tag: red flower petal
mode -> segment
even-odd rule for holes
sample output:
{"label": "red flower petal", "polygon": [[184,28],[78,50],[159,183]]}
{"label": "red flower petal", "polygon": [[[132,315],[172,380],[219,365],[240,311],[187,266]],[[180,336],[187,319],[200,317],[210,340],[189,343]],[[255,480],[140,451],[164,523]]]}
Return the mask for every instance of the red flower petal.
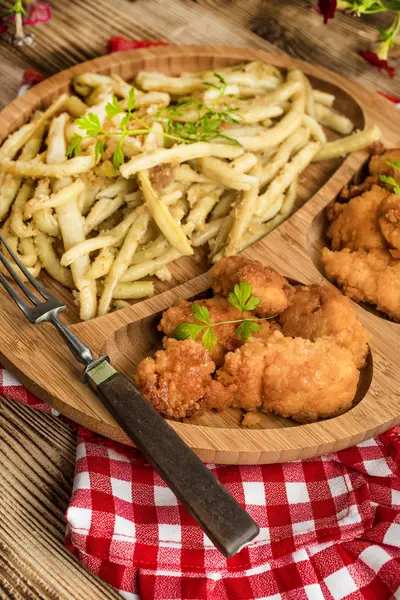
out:
{"label": "red flower petal", "polygon": [[318,8],[319,12],[323,15],[324,23],[325,24],[327,23],[329,19],[332,19],[335,15],[336,10],[337,6],[337,0],[318,0]]}
{"label": "red flower petal", "polygon": [[23,24],[28,25],[35,25],[38,23],[45,23],[51,19],[51,9],[49,4],[44,2],[33,2],[27,6],[26,10],[26,14],[23,18]]}
{"label": "red flower petal", "polygon": [[44,80],[45,78],[42,74],[37,72],[31,71],[30,72],[29,70],[24,72],[23,78],[21,84],[27,86],[31,87],[37,83],[38,83]]}
{"label": "red flower petal", "polygon": [[395,69],[389,65],[387,60],[380,59],[377,54],[369,50],[362,50],[364,51],[359,51],[359,55],[365,60],[372,65],[378,68],[379,71],[383,69],[387,72],[390,77],[393,78],[395,74]]}
{"label": "red flower petal", "polygon": [[139,41],[133,40],[129,40],[125,38],[121,37],[111,37],[108,42],[107,49],[107,53],[111,53],[115,52],[128,50],[132,49],[145,48],[153,46],[158,46],[169,45],[168,42]]}
{"label": "red flower petal", "polygon": [[0,35],[1,35],[7,31],[8,27],[4,22],[0,21]]}
{"label": "red flower petal", "polygon": [[400,97],[392,96],[380,91],[377,92],[377,93],[394,103],[400,103]]}

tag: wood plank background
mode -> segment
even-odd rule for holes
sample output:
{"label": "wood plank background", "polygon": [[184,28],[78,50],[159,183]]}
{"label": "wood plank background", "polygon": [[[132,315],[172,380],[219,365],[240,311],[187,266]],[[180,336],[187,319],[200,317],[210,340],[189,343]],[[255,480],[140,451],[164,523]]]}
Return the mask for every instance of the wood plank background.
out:
{"label": "wood plank background", "polygon": [[[25,70],[36,70],[47,76],[79,62],[104,54],[109,36],[119,35],[134,39],[164,40],[184,44],[214,43],[285,51],[291,55],[320,64],[362,84],[395,95],[400,95],[400,80],[375,71],[356,54],[358,50],[366,47],[376,37],[375,24],[387,24],[388,14],[359,20],[340,13],[327,27],[307,0],[141,0],[110,2],[106,0],[52,0],[52,21],[34,28],[36,35],[34,47],[13,48],[0,38],[0,108],[15,97]],[[73,478],[75,451],[75,432],[54,417],[42,414],[8,400],[0,399],[0,600],[109,600],[121,597],[80,566],[64,547],[64,515],[70,496]]]}

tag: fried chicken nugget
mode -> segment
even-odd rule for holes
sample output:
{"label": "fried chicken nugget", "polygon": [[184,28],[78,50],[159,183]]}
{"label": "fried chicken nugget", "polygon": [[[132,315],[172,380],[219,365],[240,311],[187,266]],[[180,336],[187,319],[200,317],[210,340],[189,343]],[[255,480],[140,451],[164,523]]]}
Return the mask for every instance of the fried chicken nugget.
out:
{"label": "fried chicken nugget", "polygon": [[[235,333],[239,323],[224,323],[213,328],[217,341],[215,345],[210,351],[211,360],[218,366],[223,364],[225,355],[228,351],[232,351],[241,346],[242,342],[239,336]],[[182,323],[197,323],[192,311],[192,302],[181,300],[179,304],[168,309],[164,312],[158,328],[168,336],[172,336],[176,327]],[[196,303],[207,308],[210,315],[210,322],[215,323],[242,319],[242,315],[239,310],[233,307],[224,297],[216,296],[210,299],[197,300]],[[266,339],[279,327],[275,322],[269,321],[264,321],[259,323],[261,328],[254,336]],[[196,341],[201,342],[202,332],[201,331]],[[251,316],[251,314],[246,312],[243,316]]]}
{"label": "fried chicken nugget", "polygon": [[224,366],[216,372],[216,377],[212,382],[206,393],[206,407],[221,410],[229,406],[236,408],[243,408],[250,411],[261,407],[263,400],[262,380],[264,368],[265,342],[253,339],[236,350],[237,351],[226,354]]}
{"label": "fried chicken nugget", "polygon": [[261,409],[266,412],[273,412],[283,417],[289,417],[298,422],[305,423],[342,414],[351,407],[356,393],[359,376],[359,372],[348,349],[339,347],[333,340],[319,338],[314,342],[300,338],[279,338],[277,334],[266,346],[264,357],[263,388],[264,401]]}
{"label": "fried chicken nugget", "polygon": [[347,185],[343,188],[339,194],[339,198],[346,201],[356,196],[358,196],[371,189],[371,187],[375,184],[379,185],[380,181],[379,176],[368,176],[362,183],[356,184],[351,184]]}
{"label": "fried chicken nugget", "polygon": [[261,409],[266,412],[272,412],[302,422],[310,422],[322,417],[326,418],[338,414],[350,408],[357,389],[359,373],[349,350],[339,347],[333,340],[319,339],[314,342],[300,338],[286,338],[278,331],[266,342],[253,339],[234,352],[227,354],[224,366],[216,372],[216,376],[206,393],[206,407],[221,409],[229,406],[251,410]]}
{"label": "fried chicken nugget", "polygon": [[331,222],[327,230],[327,235],[331,242],[331,246],[333,250],[340,250],[345,247],[355,250],[362,249],[370,250],[378,248],[386,248],[387,245],[378,223],[380,205],[382,201],[388,194],[387,190],[377,185],[373,185],[371,189],[365,192],[361,195],[353,198],[346,204],[341,204],[335,203],[327,209],[326,215]]}
{"label": "fried chicken nugget", "polygon": [[352,353],[354,362],[358,368],[364,367],[368,348],[369,337],[352,307],[349,299],[335,289],[324,285],[313,285],[309,286],[295,286],[296,291],[291,306],[279,315],[279,321],[282,327],[282,333],[286,336],[305,338],[314,341],[319,338],[329,338],[333,340],[340,346],[348,349]]}
{"label": "fried chicken nugget", "polygon": [[136,383],[143,395],[163,417],[177,420],[199,414],[205,409],[204,397],[205,391],[211,382],[211,374],[215,369],[215,364],[211,361],[209,353],[202,345],[192,340],[179,341],[172,339],[167,339],[164,345],[164,350],[157,351],[154,358],[145,358],[138,366],[136,374]]}
{"label": "fried chicken nugget", "polygon": [[214,293],[226,296],[232,291],[235,285],[241,281],[245,281],[253,287],[252,294],[260,299],[260,303],[256,308],[254,312],[261,317],[271,316],[279,313],[286,309],[289,305],[294,293],[294,289],[285,278],[272,268],[268,267],[257,261],[252,260],[240,255],[239,256],[227,257],[221,259],[209,272]]}
{"label": "fried chicken nugget", "polygon": [[389,175],[397,179],[400,175],[400,171],[398,169],[394,168],[388,164],[394,160],[400,160],[400,149],[394,150],[389,150],[379,155],[375,155],[371,157],[369,164],[369,171],[371,176]]}
{"label": "fried chicken nugget", "polygon": [[390,254],[395,258],[400,258],[400,196],[395,194],[389,194],[381,203],[379,209],[379,224],[381,231],[387,242],[391,247],[389,250]]}
{"label": "fried chicken nugget", "polygon": [[369,252],[362,250],[354,252],[346,248],[338,252],[333,252],[324,247],[321,257],[327,277],[338,283],[346,295],[358,302],[367,302],[373,304],[381,311],[387,314],[395,320],[400,322],[400,260],[393,259],[387,250],[373,250]]}

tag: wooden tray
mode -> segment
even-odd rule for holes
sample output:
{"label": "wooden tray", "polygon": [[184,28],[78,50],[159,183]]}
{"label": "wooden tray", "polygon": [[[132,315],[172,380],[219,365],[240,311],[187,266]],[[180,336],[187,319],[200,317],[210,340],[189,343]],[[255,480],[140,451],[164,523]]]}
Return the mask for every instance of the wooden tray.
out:
{"label": "wooden tray", "polygon": [[[170,422],[172,426],[205,462],[245,464],[289,461],[327,453],[358,443],[400,422],[400,396],[397,383],[397,372],[400,361],[398,349],[400,325],[362,307],[353,305],[371,335],[371,357],[362,374],[357,403],[352,410],[336,418],[306,425],[298,425],[287,419],[265,415],[258,429],[240,428],[238,412],[231,409],[217,415],[210,412],[194,424]],[[389,147],[400,146],[400,131],[398,112],[390,103],[364,88],[322,68],[279,54],[271,54],[263,51],[212,46],[187,47],[169,46],[115,54],[81,64],[50,78],[10,104],[0,115],[0,141],[21,125],[36,108],[46,106],[61,93],[68,90],[70,80],[79,73],[93,71],[106,74],[117,73],[128,80],[142,69],[177,74],[183,71],[205,70],[256,59],[282,67],[299,67],[317,83],[319,88],[337,94],[335,106],[351,117],[359,129],[377,124],[382,130],[384,143]],[[1,336],[0,359],[32,392],[71,419],[110,438],[126,443],[130,442],[90,389],[81,383],[81,369],[50,325],[31,326],[6,294],[0,291],[0,326]],[[246,255],[273,266],[284,275],[304,283],[319,283],[322,279],[318,258],[322,237],[322,211],[361,167],[367,156],[365,152],[358,152],[342,160],[312,164],[302,176],[299,188],[298,206],[305,204],[292,217],[264,239],[245,251]],[[174,265],[174,280],[167,290],[165,284],[158,284],[159,295],[124,309],[86,323],[76,323],[71,326],[96,352],[109,354],[115,366],[128,375],[133,374],[135,361],[149,349],[135,347],[135,331],[140,326],[153,335],[154,314],[168,307],[180,297],[189,298],[209,288],[205,264],[199,265],[185,257]],[[49,278],[43,277],[44,283],[65,300],[69,308],[67,319],[73,323],[78,318],[70,294]]]}

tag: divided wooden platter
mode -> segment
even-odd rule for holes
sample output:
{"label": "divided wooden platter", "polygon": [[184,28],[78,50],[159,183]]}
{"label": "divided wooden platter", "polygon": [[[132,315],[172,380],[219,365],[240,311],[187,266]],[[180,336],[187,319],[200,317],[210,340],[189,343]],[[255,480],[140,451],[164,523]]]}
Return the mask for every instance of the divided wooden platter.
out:
{"label": "divided wooden platter", "polygon": [[[231,409],[219,414],[208,413],[194,423],[169,423],[204,461],[218,463],[257,464],[296,460],[335,451],[360,442],[387,429],[400,421],[400,396],[397,379],[400,362],[400,326],[363,307],[353,305],[371,335],[371,354],[367,367],[363,370],[355,407],[337,418],[306,425],[298,425],[287,419],[265,415],[258,429],[241,429],[239,412]],[[337,99],[335,105],[355,122],[357,128],[379,125],[387,148],[400,146],[400,129],[398,111],[387,101],[360,86],[324,69],[283,55],[256,50],[211,46],[168,46],[115,54],[81,64],[50,78],[13,102],[0,113],[0,141],[25,122],[34,109],[46,106],[61,93],[68,90],[71,79],[80,72],[93,71],[106,74],[114,72],[129,80],[140,70],[153,70],[171,74],[210,69],[256,59],[284,68],[299,67],[316,82],[319,88],[335,93]],[[81,382],[81,369],[50,325],[31,326],[4,292],[0,290],[0,361],[34,393],[73,420],[114,440],[130,443],[92,391]],[[291,279],[307,284],[320,282],[324,279],[319,267],[319,254],[323,239],[323,210],[362,167],[367,157],[366,152],[358,152],[344,159],[312,164],[302,175],[297,203],[301,208],[277,229],[245,251],[246,255],[272,266]],[[69,293],[49,278],[43,277],[43,282],[57,295],[66,301],[68,308],[66,319],[75,331],[98,353],[107,353],[115,366],[127,375],[133,375],[135,364],[158,343],[155,331],[158,313],[171,305],[179,298],[189,298],[205,292],[209,286],[206,264],[196,264],[188,257],[174,264],[172,284],[157,284],[158,295],[124,309],[85,323],[76,323],[77,312]],[[135,345],[138,328],[146,333],[146,348]]]}

